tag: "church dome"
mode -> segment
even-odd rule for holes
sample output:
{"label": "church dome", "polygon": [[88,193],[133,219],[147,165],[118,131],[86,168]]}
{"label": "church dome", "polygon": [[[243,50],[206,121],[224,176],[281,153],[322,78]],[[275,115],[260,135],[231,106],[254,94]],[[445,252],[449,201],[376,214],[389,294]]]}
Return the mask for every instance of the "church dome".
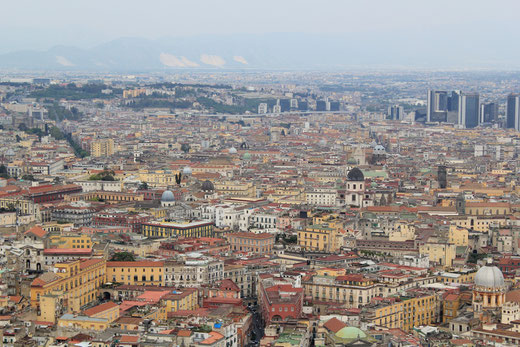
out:
{"label": "church dome", "polygon": [[188,167],[184,167],[183,170],[182,174],[183,173],[185,175],[190,175],[192,173],[192,169],[191,168],[187,166]]}
{"label": "church dome", "polygon": [[228,152],[230,154],[235,154],[237,153],[237,149],[235,147],[231,147]]}
{"label": "church dome", "polygon": [[249,152],[245,152],[242,157],[244,160],[251,160],[251,154]]}
{"label": "church dome", "polygon": [[174,195],[171,190],[167,190],[163,192],[161,198],[161,202],[171,202],[175,201],[175,199]]}
{"label": "church dome", "polygon": [[362,172],[359,168],[356,167],[349,171],[347,175],[347,179],[350,181],[364,181],[364,176]]}
{"label": "church dome", "polygon": [[212,182],[208,180],[207,180],[203,182],[201,188],[204,191],[212,191],[214,190],[214,186]]}
{"label": "church dome", "polygon": [[349,326],[351,327],[344,327],[340,329],[340,330],[336,332],[335,336],[342,339],[349,339],[347,340],[354,339],[362,339],[367,337],[366,333],[361,330],[361,329],[355,327]]}
{"label": "church dome", "polygon": [[480,268],[477,272],[475,276],[475,285],[480,287],[491,288],[489,289],[499,288],[504,286],[504,279],[503,275],[501,271],[498,267],[491,265],[493,264],[488,263],[487,265]]}

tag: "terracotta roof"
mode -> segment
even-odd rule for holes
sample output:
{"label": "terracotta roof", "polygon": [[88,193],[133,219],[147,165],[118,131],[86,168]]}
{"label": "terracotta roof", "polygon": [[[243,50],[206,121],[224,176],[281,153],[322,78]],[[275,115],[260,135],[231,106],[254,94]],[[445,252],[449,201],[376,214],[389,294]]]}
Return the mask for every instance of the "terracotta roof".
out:
{"label": "terracotta roof", "polygon": [[336,318],[331,318],[331,319],[327,321],[324,325],[325,328],[335,333],[341,329],[347,326],[345,323]]}
{"label": "terracotta roof", "polygon": [[47,232],[40,226],[34,226],[25,232],[24,235],[30,234],[34,234],[36,236],[41,238],[45,237],[45,236]]}
{"label": "terracotta roof", "polygon": [[107,302],[93,307],[84,311],[84,314],[90,317],[99,313],[100,313],[118,306],[120,306],[113,302]]}
{"label": "terracotta roof", "polygon": [[192,335],[192,331],[190,330],[182,329],[184,330],[179,330],[179,333],[178,331],[177,336],[184,337],[188,337]]}
{"label": "terracotta roof", "polygon": [[137,335],[122,335],[120,341],[122,343],[137,343],[139,340],[139,336]]}

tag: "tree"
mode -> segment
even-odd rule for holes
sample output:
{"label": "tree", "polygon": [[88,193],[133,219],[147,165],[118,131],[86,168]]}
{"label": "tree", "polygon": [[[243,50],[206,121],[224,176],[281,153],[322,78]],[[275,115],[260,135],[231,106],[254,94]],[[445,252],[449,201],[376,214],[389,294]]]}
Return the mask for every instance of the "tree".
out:
{"label": "tree", "polygon": [[147,190],[149,188],[147,182],[143,182],[139,185],[138,189],[141,190]]}
{"label": "tree", "polygon": [[16,135],[16,142],[20,142],[22,140],[20,136],[18,135]]}
{"label": "tree", "polygon": [[49,130],[50,135],[55,139],[57,140],[61,140],[65,138],[65,136],[58,127],[54,126]]}
{"label": "tree", "polygon": [[31,174],[25,174],[22,176],[22,180],[31,181],[35,181],[35,179],[33,175]]}
{"label": "tree", "polygon": [[181,149],[184,153],[188,153],[190,150],[190,145],[185,143],[181,145]]}
{"label": "tree", "polygon": [[129,252],[117,252],[112,256],[111,261],[135,261],[135,256],[133,253]]}
{"label": "tree", "polygon": [[0,166],[0,177],[3,178],[7,179],[10,178],[9,174],[8,174],[6,166],[3,164],[1,165]]}

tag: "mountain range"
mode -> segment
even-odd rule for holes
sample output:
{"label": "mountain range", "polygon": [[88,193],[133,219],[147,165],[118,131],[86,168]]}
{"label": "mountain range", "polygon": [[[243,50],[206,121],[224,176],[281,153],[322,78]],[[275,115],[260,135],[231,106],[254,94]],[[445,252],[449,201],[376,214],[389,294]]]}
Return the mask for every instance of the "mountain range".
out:
{"label": "mountain range", "polygon": [[419,33],[410,33],[385,37],[385,35],[353,35],[273,33],[260,35],[250,34],[220,35],[207,35],[194,37],[149,39],[128,37],[116,39],[90,48],[82,48],[66,46],[56,46],[44,51],[23,50],[0,55],[0,70],[48,70],[101,71],[149,71],[179,69],[187,70],[210,69],[246,70],[257,69],[287,69],[340,70],[354,67],[361,68],[406,68],[410,67],[425,68],[519,68],[520,48],[508,46],[509,51],[501,55],[502,48],[498,42],[488,42],[485,50],[481,45],[464,42],[448,40],[441,45],[432,45],[428,37],[424,37]]}

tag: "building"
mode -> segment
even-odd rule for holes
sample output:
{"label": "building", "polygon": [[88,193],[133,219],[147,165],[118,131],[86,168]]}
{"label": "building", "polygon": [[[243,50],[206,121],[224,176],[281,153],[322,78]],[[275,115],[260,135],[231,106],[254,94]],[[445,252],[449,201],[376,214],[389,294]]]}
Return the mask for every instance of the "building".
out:
{"label": "building", "polygon": [[267,103],[260,103],[258,106],[258,114],[266,114],[268,111],[268,107]]}
{"label": "building", "polygon": [[172,222],[150,222],[142,223],[142,233],[146,236],[152,238],[189,237],[214,237],[214,223],[206,221],[197,221],[193,222],[180,223]]}
{"label": "building", "polygon": [[332,253],[337,251],[342,246],[341,239],[342,233],[336,228],[332,228],[325,224],[316,224],[308,226],[303,230],[298,231],[298,244],[301,248],[309,251],[324,252]]}
{"label": "building", "polygon": [[267,326],[272,322],[284,322],[293,319],[297,319],[301,317],[303,304],[303,288],[296,288],[289,284],[277,284],[273,283],[272,279],[268,278],[260,281],[258,289],[258,298],[261,314],[264,322]]}
{"label": "building", "polygon": [[427,99],[427,115],[426,122],[443,122],[447,121],[448,101],[448,94],[446,91],[442,91],[428,90]]}
{"label": "building", "polygon": [[498,119],[498,103],[492,102],[490,103],[484,103],[480,105],[480,109],[481,123],[487,123],[496,122]]}
{"label": "building", "polygon": [[239,232],[237,233],[230,233],[225,235],[230,245],[231,251],[240,252],[245,252],[262,255],[271,255],[275,240],[275,235],[268,233],[261,233]]}
{"label": "building", "polygon": [[364,175],[359,168],[353,168],[348,172],[347,176],[347,180],[345,194],[345,201],[346,205],[356,207],[366,207],[365,198],[365,182]]}
{"label": "building", "polygon": [[475,284],[473,290],[473,304],[475,312],[481,312],[482,310],[500,308],[506,301],[506,291],[507,289],[505,284],[503,275],[499,268],[493,265],[491,259],[488,259],[487,264],[478,270],[475,276]]}
{"label": "building", "polygon": [[403,107],[398,105],[393,105],[388,108],[387,118],[393,120],[403,120],[405,116]]}
{"label": "building", "polygon": [[514,129],[520,132],[520,94],[516,93],[512,93],[507,96],[506,115],[506,127]]}
{"label": "building", "polygon": [[149,215],[142,213],[134,213],[122,211],[112,210],[105,210],[105,211],[96,213],[93,218],[93,226],[111,226],[128,227],[132,232],[137,233],[141,232],[142,224],[149,221],[150,217]]}
{"label": "building", "polygon": [[40,316],[41,320],[55,322],[55,314],[66,313],[79,313],[82,307],[97,300],[97,293],[99,289],[106,281],[106,260],[94,258],[92,259],[82,259],[59,264],[55,264],[53,272],[44,273],[31,282],[30,295],[31,306],[40,310]]}
{"label": "building", "polygon": [[165,281],[164,276],[164,262],[160,261],[110,261],[106,263],[107,281],[114,283],[118,283],[130,285],[151,285],[164,286]]}
{"label": "building", "polygon": [[462,93],[460,99],[458,115],[458,124],[464,128],[474,128],[480,124],[480,114],[479,93]]}
{"label": "building", "polygon": [[115,153],[114,148],[114,143],[113,139],[109,138],[105,139],[99,139],[93,140],[90,144],[90,153],[92,157],[107,157],[112,155]]}
{"label": "building", "polygon": [[447,187],[447,173],[446,166],[442,165],[439,165],[438,167],[437,178],[439,186],[439,188],[444,189]]}

